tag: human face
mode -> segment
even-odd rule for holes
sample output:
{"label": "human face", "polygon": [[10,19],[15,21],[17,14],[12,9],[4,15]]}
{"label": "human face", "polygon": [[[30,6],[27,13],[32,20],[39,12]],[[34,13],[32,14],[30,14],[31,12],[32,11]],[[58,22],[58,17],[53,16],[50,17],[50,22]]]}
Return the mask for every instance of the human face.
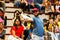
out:
{"label": "human face", "polygon": [[48,22],[44,22],[44,25],[48,24],[46,23]]}
{"label": "human face", "polygon": [[36,18],[38,16],[38,12],[36,11],[33,13]]}
{"label": "human face", "polygon": [[0,29],[3,29],[3,23],[0,23]]}
{"label": "human face", "polygon": [[20,25],[20,21],[17,19],[15,22],[16,25]]}
{"label": "human face", "polygon": [[3,14],[0,10],[0,16],[4,15]]}

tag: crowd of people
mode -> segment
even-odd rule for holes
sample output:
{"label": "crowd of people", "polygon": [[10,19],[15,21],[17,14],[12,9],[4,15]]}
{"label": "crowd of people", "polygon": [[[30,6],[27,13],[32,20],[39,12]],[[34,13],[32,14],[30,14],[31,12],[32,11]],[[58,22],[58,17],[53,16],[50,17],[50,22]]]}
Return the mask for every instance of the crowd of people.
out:
{"label": "crowd of people", "polygon": [[[7,39],[8,40],[60,40],[60,1],[58,0],[59,1],[55,1],[55,3],[51,3],[51,0],[30,0],[32,1],[28,0],[15,0],[14,3],[14,7],[19,7],[23,10],[22,11],[21,13],[19,10],[16,10],[14,13],[14,18],[12,20],[13,25],[10,30],[10,34]],[[1,39],[5,39],[5,34],[6,30],[5,32],[4,27],[6,26],[7,22],[7,20],[6,22],[7,18],[8,17],[4,16],[4,10],[3,12],[0,8],[0,37]],[[44,13],[49,14],[49,16],[48,20],[46,19],[42,19],[39,17],[39,13],[41,13],[42,11],[42,14],[46,14]],[[34,9],[32,11],[32,15],[34,15],[34,17],[30,17],[28,13],[29,11],[30,13],[30,9]],[[1,4],[1,6],[2,6],[2,5]],[[26,13],[26,11],[27,11],[27,12]]]}

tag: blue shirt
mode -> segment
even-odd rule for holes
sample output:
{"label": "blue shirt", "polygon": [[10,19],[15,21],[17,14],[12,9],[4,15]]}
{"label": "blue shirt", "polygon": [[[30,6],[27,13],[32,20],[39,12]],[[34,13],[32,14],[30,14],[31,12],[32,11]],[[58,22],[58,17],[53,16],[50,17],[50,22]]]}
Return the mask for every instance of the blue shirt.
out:
{"label": "blue shirt", "polygon": [[33,19],[33,23],[34,27],[33,32],[34,35],[43,36],[44,35],[44,31],[43,27],[44,25],[43,20],[38,17],[34,17]]}

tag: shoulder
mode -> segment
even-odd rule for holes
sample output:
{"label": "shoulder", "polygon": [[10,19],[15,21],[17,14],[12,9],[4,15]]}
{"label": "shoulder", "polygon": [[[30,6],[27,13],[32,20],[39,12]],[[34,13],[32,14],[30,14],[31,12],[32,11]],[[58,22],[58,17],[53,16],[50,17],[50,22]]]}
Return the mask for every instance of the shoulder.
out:
{"label": "shoulder", "polygon": [[42,18],[39,19],[41,20],[39,21],[44,22]]}
{"label": "shoulder", "polygon": [[21,25],[19,29],[24,30],[24,27],[22,26]]}
{"label": "shoulder", "polygon": [[24,28],[21,24],[20,28]]}
{"label": "shoulder", "polygon": [[37,17],[33,17],[33,20],[37,19],[35,18]]}
{"label": "shoulder", "polygon": [[16,27],[14,26],[12,26],[11,29],[16,29]]}

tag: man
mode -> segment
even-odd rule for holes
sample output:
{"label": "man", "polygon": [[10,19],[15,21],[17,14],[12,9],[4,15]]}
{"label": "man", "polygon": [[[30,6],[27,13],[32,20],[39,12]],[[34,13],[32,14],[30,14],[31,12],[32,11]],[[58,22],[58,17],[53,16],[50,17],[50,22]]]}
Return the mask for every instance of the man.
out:
{"label": "man", "polygon": [[34,11],[34,13],[33,13],[35,17],[34,16],[32,23],[33,21],[34,28],[32,34],[33,34],[32,39],[35,40],[44,40],[43,34],[44,36],[44,32],[43,25],[44,27],[43,23],[44,24],[42,19],[38,17],[38,11],[37,13],[38,9],[35,8]]}
{"label": "man", "polygon": [[30,18],[24,19],[29,22],[32,21],[33,23],[34,28],[32,34],[32,40],[44,40],[44,32],[43,25],[44,27],[43,23],[44,24],[42,19],[38,17],[38,10],[39,9],[35,8],[33,10],[34,13],[33,13],[35,17],[32,19]]}

